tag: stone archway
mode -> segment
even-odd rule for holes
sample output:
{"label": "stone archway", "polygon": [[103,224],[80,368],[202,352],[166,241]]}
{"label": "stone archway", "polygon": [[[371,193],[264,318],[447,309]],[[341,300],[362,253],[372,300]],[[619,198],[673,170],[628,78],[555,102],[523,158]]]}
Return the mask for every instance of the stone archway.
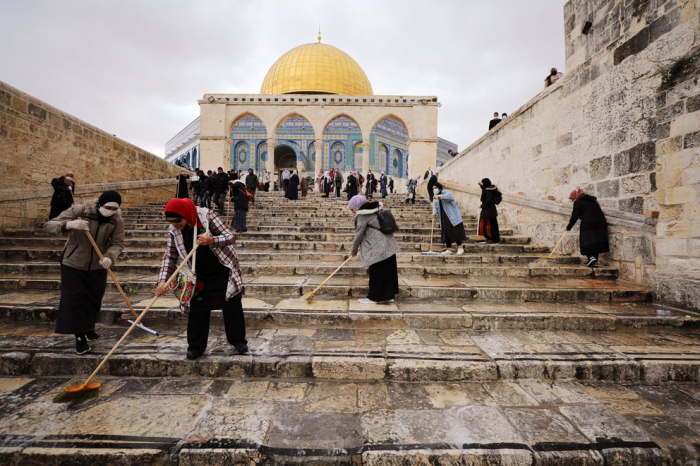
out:
{"label": "stone archway", "polygon": [[297,155],[292,147],[285,145],[278,145],[274,150],[274,165],[278,182],[278,186],[281,186],[282,173],[285,169],[290,171],[290,172],[297,169]]}

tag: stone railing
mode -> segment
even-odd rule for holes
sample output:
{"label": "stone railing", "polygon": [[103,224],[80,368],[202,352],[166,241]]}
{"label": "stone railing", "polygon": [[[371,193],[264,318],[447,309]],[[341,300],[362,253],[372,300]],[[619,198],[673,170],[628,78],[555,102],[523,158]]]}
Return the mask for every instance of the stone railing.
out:
{"label": "stone railing", "polygon": [[[48,186],[20,189],[0,189],[0,234],[14,229],[33,228],[36,223],[47,220],[54,188]],[[174,178],[114,182],[108,183],[96,183],[77,186],[74,194],[76,203],[90,202],[98,198],[101,193],[108,190],[116,190],[121,194],[123,202],[122,207],[147,204],[157,202],[163,202],[175,195],[177,182]]]}

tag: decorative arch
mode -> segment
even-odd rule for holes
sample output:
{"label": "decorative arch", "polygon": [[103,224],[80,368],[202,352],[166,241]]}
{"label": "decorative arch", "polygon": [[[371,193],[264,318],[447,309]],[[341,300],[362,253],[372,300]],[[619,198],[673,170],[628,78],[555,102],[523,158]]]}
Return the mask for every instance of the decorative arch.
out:
{"label": "decorative arch", "polygon": [[343,118],[352,121],[359,131],[361,131],[359,122],[352,116],[346,112],[336,112],[336,113],[326,118],[325,122],[323,124],[323,132],[325,133],[328,128],[335,120]]}
{"label": "decorative arch", "polygon": [[383,171],[388,175],[402,177],[401,168],[402,164],[397,163],[395,165],[390,159],[397,155],[394,151],[398,150],[398,156],[408,153],[409,133],[403,121],[390,116],[388,116],[377,121],[373,126],[370,135],[371,144],[369,158],[369,164],[370,168]]}
{"label": "decorative arch", "polygon": [[336,141],[331,145],[329,159],[329,169],[331,168],[340,167],[345,168],[346,160],[346,145],[340,141]]}
{"label": "decorative arch", "polygon": [[398,174],[399,178],[404,178],[404,166],[402,153],[399,149],[395,148],[391,157],[390,165],[390,169]]}
{"label": "decorative arch", "polygon": [[311,129],[312,134],[315,134],[314,126],[311,122],[312,118],[306,115],[302,112],[292,112],[277,118],[274,122],[272,126],[274,129],[274,133],[279,133],[281,127],[289,120],[293,118],[300,118],[306,121]]}
{"label": "decorative arch", "polygon": [[229,133],[231,133],[234,129],[242,120],[247,119],[254,119],[260,122],[263,129],[267,129],[262,119],[257,115],[251,112],[246,112],[235,117],[229,126]]}
{"label": "decorative arch", "polygon": [[400,123],[405,128],[407,135],[407,139],[411,139],[411,134],[410,127],[404,120],[404,119],[398,116],[394,113],[389,113],[375,117],[370,126],[372,129],[379,123],[384,120],[389,119],[393,119]]}
{"label": "decorative arch", "polygon": [[266,141],[262,141],[257,144],[255,155],[255,166],[254,171],[262,171],[268,158],[268,150]]}
{"label": "decorative arch", "polygon": [[356,143],[362,140],[362,132],[360,127],[354,119],[339,111],[334,118],[329,121],[324,127],[323,138],[324,144],[328,149],[328,154],[324,156],[322,165],[323,169],[338,168],[345,171],[353,168],[353,162],[348,155],[349,149]]}
{"label": "decorative arch", "polygon": [[362,166],[363,156],[364,156],[363,152],[362,141],[359,141],[353,145],[353,158],[352,169],[358,171],[356,170],[361,170]]}
{"label": "decorative arch", "polygon": [[378,148],[377,165],[378,170],[387,172],[387,162],[389,151],[388,147],[384,144],[380,144]]}
{"label": "decorative arch", "polygon": [[244,141],[241,141],[235,144],[231,160],[231,168],[238,170],[247,170],[250,166],[250,147],[248,142]]}

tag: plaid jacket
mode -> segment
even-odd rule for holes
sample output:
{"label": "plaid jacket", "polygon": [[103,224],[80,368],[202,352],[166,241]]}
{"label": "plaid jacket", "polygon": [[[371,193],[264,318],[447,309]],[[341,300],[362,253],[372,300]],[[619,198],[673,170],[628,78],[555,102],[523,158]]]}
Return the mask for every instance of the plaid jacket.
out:
{"label": "plaid jacket", "polygon": [[[209,247],[219,260],[221,264],[230,269],[227,291],[225,300],[229,300],[242,291],[243,287],[241,270],[234,247],[235,235],[214,211],[204,208],[197,208],[199,220],[203,224],[204,228],[210,231],[214,241]],[[159,282],[168,280],[177,267],[178,257],[183,260],[188,254],[184,244],[182,233],[171,225],[168,229],[169,235],[165,253],[162,260],[159,276]],[[181,306],[185,312],[189,311],[189,303]]]}

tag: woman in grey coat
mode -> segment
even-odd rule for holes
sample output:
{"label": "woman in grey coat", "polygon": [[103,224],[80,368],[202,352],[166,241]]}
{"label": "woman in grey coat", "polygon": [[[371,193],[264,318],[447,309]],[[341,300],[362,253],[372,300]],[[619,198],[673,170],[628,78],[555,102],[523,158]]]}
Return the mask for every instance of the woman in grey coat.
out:
{"label": "woman in grey coat", "polygon": [[396,254],[399,249],[397,241],[392,234],[385,234],[381,232],[377,213],[381,208],[381,204],[377,202],[369,202],[363,195],[356,195],[349,202],[349,208],[355,215],[353,219],[355,227],[355,234],[352,246],[351,257],[355,257],[361,248],[361,265],[368,267],[369,279],[369,292],[367,298],[361,298],[357,301],[362,304],[372,304],[377,303],[384,304],[393,302],[398,291],[398,276]]}
{"label": "woman in grey coat", "polygon": [[[74,334],[76,339],[76,352],[81,355],[92,350],[88,342],[100,338],[95,332],[95,324],[99,315],[106,286],[107,271],[116,261],[124,246],[124,224],[119,209],[122,199],[117,191],[105,191],[95,204],[76,204],[45,224],[44,230],[51,234],[58,235],[69,233],[68,239],[61,255],[61,295],[55,332],[61,334]],[[100,260],[85,232],[80,230],[89,230],[105,259]]]}

